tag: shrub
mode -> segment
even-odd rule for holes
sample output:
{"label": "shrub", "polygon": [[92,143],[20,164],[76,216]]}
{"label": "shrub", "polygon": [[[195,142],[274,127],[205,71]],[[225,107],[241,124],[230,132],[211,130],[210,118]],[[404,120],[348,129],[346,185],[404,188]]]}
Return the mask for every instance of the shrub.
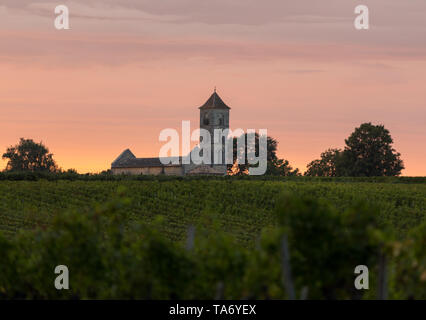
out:
{"label": "shrub", "polygon": [[358,298],[362,292],[354,289],[354,270],[357,265],[367,265],[371,271],[376,267],[379,249],[387,239],[390,236],[378,228],[378,211],[360,203],[340,213],[326,202],[308,196],[300,197],[285,194],[278,202],[276,209],[277,218],[283,230],[288,236],[291,255],[291,262],[294,273],[296,287],[301,288],[306,286],[309,290],[309,298],[339,299]]}
{"label": "shrub", "polygon": [[395,244],[393,252],[395,261],[394,288],[396,292],[395,294],[397,298],[408,299],[426,299],[426,227],[426,223],[425,222],[410,232],[408,236],[403,242],[399,242]]}

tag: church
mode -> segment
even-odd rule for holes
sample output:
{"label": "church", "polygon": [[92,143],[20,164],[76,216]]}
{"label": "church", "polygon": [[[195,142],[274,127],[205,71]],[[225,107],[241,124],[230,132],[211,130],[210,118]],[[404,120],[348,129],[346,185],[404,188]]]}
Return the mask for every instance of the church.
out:
{"label": "church", "polygon": [[[221,164],[195,164],[190,162],[182,161],[182,156],[171,163],[177,163],[164,165],[160,158],[137,158],[129,149],[125,149],[111,165],[111,170],[113,174],[156,175],[173,175],[177,176],[192,175],[227,175],[227,165]],[[229,116],[230,108],[222,100],[215,90],[205,104],[199,107],[200,113],[200,129],[204,129],[208,131],[213,138],[214,129],[229,129]],[[213,140],[212,142],[212,151],[213,149]]]}

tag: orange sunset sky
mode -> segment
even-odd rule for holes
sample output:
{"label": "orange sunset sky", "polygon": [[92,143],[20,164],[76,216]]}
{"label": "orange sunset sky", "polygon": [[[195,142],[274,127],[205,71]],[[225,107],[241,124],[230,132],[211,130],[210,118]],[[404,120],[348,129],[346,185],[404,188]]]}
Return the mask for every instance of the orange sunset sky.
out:
{"label": "orange sunset sky", "polygon": [[[345,138],[364,121],[382,124],[392,133],[395,150],[401,153],[406,167],[402,175],[426,177],[426,1],[422,0],[320,0],[137,0],[73,0],[1,0],[0,5],[0,152],[23,137],[45,142],[61,168],[74,168],[81,172],[98,172],[109,168],[111,163],[124,149],[129,148],[139,157],[157,156],[161,145],[157,138],[163,128],[180,128],[182,120],[191,120],[192,129],[198,128],[199,107],[205,102],[217,85],[219,95],[231,107],[230,124],[232,129],[267,128],[269,135],[279,140],[278,154],[303,171],[308,163],[329,147],[343,147]],[[354,28],[354,9],[361,3],[370,8],[370,30],[359,31]],[[61,4],[69,6],[71,31],[54,29],[55,7]],[[6,166],[6,161],[0,161],[1,170]]]}

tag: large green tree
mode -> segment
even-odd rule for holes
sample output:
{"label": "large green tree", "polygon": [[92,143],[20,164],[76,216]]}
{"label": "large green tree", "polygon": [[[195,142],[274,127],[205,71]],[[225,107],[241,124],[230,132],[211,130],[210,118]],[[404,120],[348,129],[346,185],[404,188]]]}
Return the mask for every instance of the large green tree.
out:
{"label": "large green tree", "polygon": [[342,175],[349,176],[398,176],[404,168],[403,162],[400,157],[400,154],[392,147],[393,141],[389,131],[382,125],[374,125],[370,123],[364,123],[359,127],[345,140],[346,146],[344,150],[343,157]]}
{"label": "large green tree", "polygon": [[400,153],[396,152],[392,146],[393,140],[388,130],[382,125],[374,125],[370,123],[364,123],[353,132],[345,141],[346,145],[343,151],[339,149],[329,149],[321,154],[321,158],[313,161],[308,164],[305,175],[310,176],[399,176],[404,168],[403,162],[400,158]]}
{"label": "large green tree", "polygon": [[7,159],[8,161],[6,168],[7,171],[41,171],[56,172],[58,169],[57,165],[53,158],[53,154],[49,153],[48,149],[42,142],[38,143],[35,142],[31,139],[27,139],[21,138],[19,143],[17,145],[9,147],[2,156],[3,159]]}

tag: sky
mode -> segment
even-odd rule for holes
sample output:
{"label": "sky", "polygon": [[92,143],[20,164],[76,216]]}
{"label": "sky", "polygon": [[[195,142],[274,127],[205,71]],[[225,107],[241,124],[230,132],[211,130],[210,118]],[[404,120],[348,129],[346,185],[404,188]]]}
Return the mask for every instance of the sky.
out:
{"label": "sky", "polygon": [[[400,153],[406,168],[402,174],[408,176],[426,176],[426,0],[372,0],[154,0],[0,0],[0,152],[18,142],[21,137],[44,142],[62,169],[76,168],[79,172],[98,172],[110,168],[111,163],[124,149],[130,148],[137,157],[157,157],[162,144],[157,137],[164,128],[180,128],[182,120],[190,120],[194,130],[199,126],[199,107],[209,98],[215,86],[223,100],[231,107],[230,122],[231,129],[267,129],[269,135],[279,140],[278,155],[303,171],[307,164],[329,148],[343,148],[345,139],[363,122],[382,124],[389,130],[394,140],[394,148]],[[59,5],[67,5],[70,11],[70,30],[56,30],[54,8]],[[370,30],[355,30],[355,6],[368,5],[370,16]],[[0,161],[0,169],[5,167],[6,161]]]}

